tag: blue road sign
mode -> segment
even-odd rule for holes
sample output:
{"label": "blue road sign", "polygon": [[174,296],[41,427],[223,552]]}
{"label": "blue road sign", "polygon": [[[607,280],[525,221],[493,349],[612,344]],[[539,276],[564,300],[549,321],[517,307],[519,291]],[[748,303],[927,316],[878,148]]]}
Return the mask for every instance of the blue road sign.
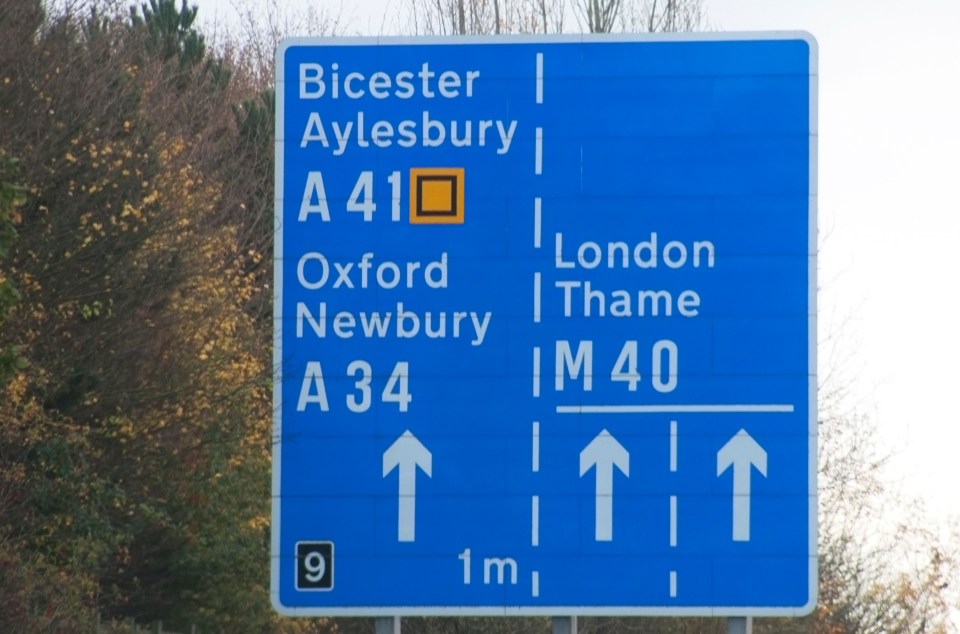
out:
{"label": "blue road sign", "polygon": [[807,33],[495,39],[310,39],[285,41],[277,55],[275,414],[272,598],[277,610],[290,615],[486,614],[793,615],[809,612],[816,603],[816,44]]}

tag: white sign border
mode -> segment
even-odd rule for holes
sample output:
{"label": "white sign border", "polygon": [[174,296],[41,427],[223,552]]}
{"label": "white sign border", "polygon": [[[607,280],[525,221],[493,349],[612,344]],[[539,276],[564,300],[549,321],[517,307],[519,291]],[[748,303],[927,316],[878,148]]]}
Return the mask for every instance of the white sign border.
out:
{"label": "white sign border", "polygon": [[[301,37],[285,39],[278,45],[275,58],[275,178],[273,407],[272,456],[271,571],[270,599],[275,610],[283,616],[296,617],[342,616],[347,617],[406,616],[569,616],[784,617],[808,615],[816,608],[818,595],[818,500],[817,481],[818,459],[817,346],[818,164],[818,108],[819,46],[814,36],[806,31],[787,31],[629,34],[528,35],[436,37]],[[513,606],[491,607],[461,606],[358,607],[342,606],[306,607],[285,606],[280,599],[280,492],[282,417],[282,275],[283,243],[284,56],[288,48],[304,46],[442,45],[652,42],[762,41],[767,40],[802,40],[808,44],[810,53],[809,121],[808,294],[809,317],[808,328],[809,503],[809,578],[808,603],[800,607],[569,606]]]}

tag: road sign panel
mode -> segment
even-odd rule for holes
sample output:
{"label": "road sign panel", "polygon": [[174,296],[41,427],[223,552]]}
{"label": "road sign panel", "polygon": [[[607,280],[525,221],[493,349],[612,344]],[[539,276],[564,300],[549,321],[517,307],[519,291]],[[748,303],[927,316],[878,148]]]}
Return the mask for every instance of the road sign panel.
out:
{"label": "road sign panel", "polygon": [[277,610],[292,615],[483,614],[791,615],[808,612],[816,602],[816,45],[806,33],[734,35],[448,39],[307,39],[285,41],[277,55],[277,201],[275,339],[275,415],[272,597]]}

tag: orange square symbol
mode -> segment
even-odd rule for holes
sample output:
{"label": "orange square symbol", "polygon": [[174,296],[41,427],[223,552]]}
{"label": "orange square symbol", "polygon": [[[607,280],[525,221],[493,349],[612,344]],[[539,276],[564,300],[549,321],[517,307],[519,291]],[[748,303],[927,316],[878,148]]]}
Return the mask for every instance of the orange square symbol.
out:
{"label": "orange square symbol", "polygon": [[464,182],[465,172],[464,168],[411,168],[410,173],[410,224],[464,224]]}

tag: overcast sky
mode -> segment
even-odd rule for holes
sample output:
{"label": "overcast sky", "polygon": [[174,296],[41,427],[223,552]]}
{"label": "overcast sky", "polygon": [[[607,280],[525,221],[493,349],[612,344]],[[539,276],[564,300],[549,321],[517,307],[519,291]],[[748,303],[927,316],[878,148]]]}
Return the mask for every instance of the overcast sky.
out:
{"label": "overcast sky", "polygon": [[840,331],[850,377],[857,378],[858,408],[876,416],[886,445],[898,452],[892,468],[914,494],[922,495],[937,514],[960,514],[960,460],[955,456],[960,427],[951,406],[960,356],[956,288],[960,199],[958,184],[960,123],[960,74],[956,69],[960,45],[954,29],[960,21],[960,4],[941,0],[890,1],[886,0],[710,0],[707,5],[715,25],[725,30],[802,28],[816,35],[820,46],[820,212],[823,247],[821,255],[821,338]]}

